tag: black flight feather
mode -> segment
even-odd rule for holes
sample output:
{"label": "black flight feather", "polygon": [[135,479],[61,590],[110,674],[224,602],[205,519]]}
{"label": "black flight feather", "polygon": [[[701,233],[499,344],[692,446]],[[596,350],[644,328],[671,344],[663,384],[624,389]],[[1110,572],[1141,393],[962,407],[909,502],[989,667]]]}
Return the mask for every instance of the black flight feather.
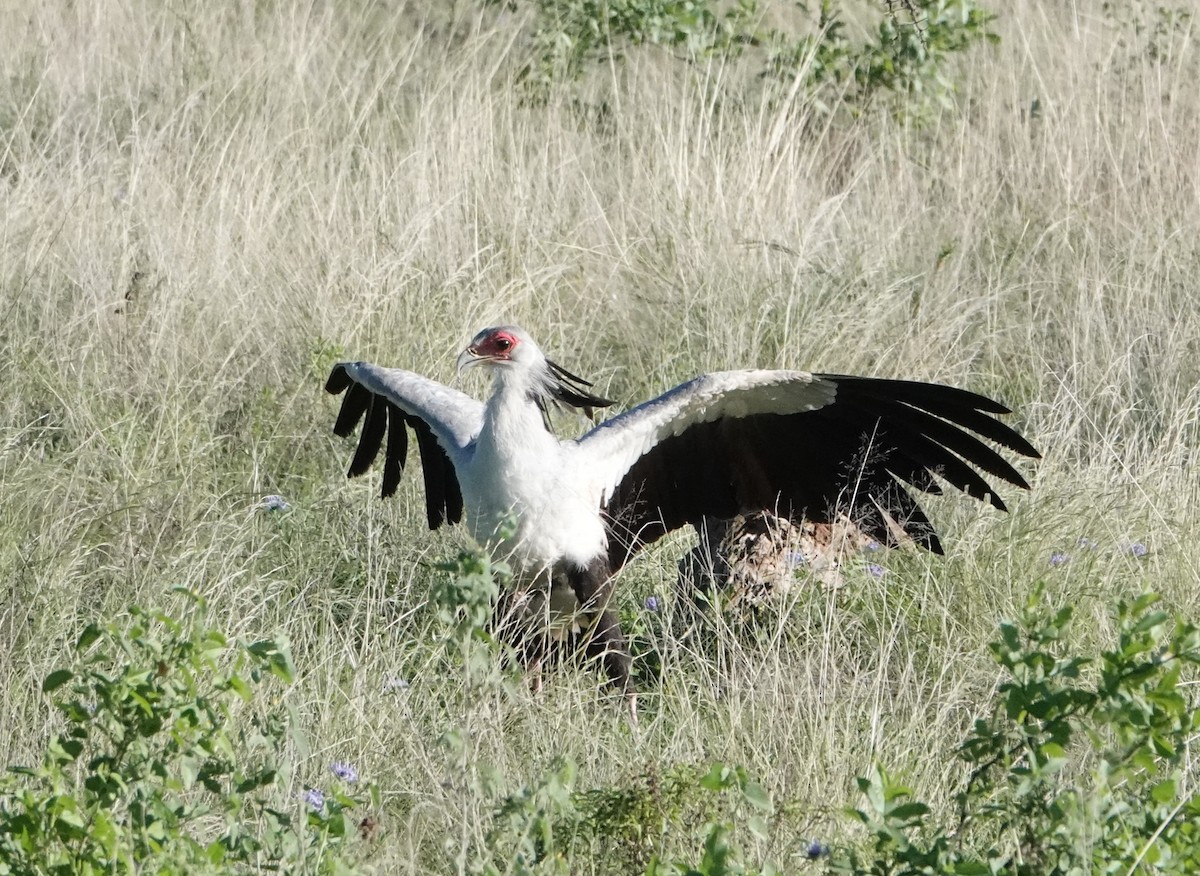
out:
{"label": "black flight feather", "polygon": [[387,448],[382,480],[381,497],[386,498],[394,494],[400,482],[407,456],[408,446],[408,432],[403,411],[390,401],[387,406],[388,416]]}
{"label": "black flight feather", "polygon": [[453,464],[425,421],[407,412],[383,396],[375,394],[352,380],[343,364],[334,367],[324,387],[332,394],[345,393],[333,430],[340,437],[349,437],[366,415],[347,477],[354,477],[365,473],[376,460],[381,449],[386,446],[380,497],[387,498],[396,492],[404,470],[409,446],[408,429],[416,433],[425,483],[427,522],[432,530],[446,523],[458,523],[462,520],[463,502],[460,487]]}
{"label": "black flight feather", "polygon": [[366,416],[362,429],[358,446],[348,470],[348,476],[352,477],[360,475],[369,470],[382,446],[387,424],[386,402],[381,396],[371,395],[368,401]]}

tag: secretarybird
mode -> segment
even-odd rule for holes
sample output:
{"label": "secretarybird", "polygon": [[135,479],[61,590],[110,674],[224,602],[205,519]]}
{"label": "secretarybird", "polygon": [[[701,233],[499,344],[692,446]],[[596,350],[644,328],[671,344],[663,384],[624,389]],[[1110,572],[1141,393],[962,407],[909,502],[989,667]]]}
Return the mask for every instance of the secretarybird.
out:
{"label": "secretarybird", "polygon": [[998,402],[962,389],[927,383],[781,370],[728,371],[705,374],[598,425],[576,440],[559,440],[550,429],[548,410],[559,405],[591,411],[613,403],[590,392],[591,384],[550,361],[524,330],[506,325],[481,330],[457,359],[458,370],[479,365],[492,371],[493,387],[486,404],[413,372],[358,362],[336,364],[325,387],[331,394],[346,393],[333,432],[348,437],[366,416],[348,476],[364,474],[385,446],[382,496],[395,492],[406,460],[409,428],[416,434],[423,470],[429,528],[463,520],[475,541],[508,562],[543,639],[579,636],[588,656],[601,657],[608,679],[634,703],[629,651],[611,602],[615,575],[641,547],[686,524],[760,510],[818,522],[850,517],[865,534],[888,546],[907,539],[935,553],[943,552],[936,531],[907,488],[936,495],[943,481],[1004,511],[1005,505],[979,471],[1027,489],[1029,485],[1010,463],[979,437],[1029,458],[1040,457],[1028,440],[993,416],[1010,412]]}

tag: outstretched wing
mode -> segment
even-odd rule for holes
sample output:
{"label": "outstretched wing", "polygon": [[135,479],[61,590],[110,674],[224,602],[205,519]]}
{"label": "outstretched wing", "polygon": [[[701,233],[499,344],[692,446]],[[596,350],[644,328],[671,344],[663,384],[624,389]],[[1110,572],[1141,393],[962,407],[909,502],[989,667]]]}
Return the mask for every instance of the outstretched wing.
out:
{"label": "outstretched wing", "polygon": [[940,492],[939,479],[1002,510],[1006,507],[980,471],[1026,489],[1029,485],[1005,458],[981,438],[1028,457],[1040,457],[1026,439],[993,416],[1010,411],[987,397],[952,387],[916,382],[780,371],[744,371],[707,374],[608,421],[578,440],[581,464],[601,479],[610,533],[610,560],[616,569],[640,548],[674,529],[707,516],[729,518],[740,512],[766,509],[782,515],[829,523],[844,513],[880,543],[895,544],[899,530],[925,548],[942,552],[934,527],[903,484],[931,494]]}
{"label": "outstretched wing", "polygon": [[444,522],[456,523],[461,520],[463,505],[456,469],[470,453],[483,422],[483,405],[465,394],[417,374],[403,370],[383,368],[368,363],[356,362],[335,364],[324,388],[332,394],[346,393],[333,432],[348,437],[365,416],[359,442],[348,471],[348,478],[363,474],[371,467],[387,437],[381,494],[384,498],[396,492],[408,452],[408,428],[416,434],[424,476],[428,525],[434,530]]}

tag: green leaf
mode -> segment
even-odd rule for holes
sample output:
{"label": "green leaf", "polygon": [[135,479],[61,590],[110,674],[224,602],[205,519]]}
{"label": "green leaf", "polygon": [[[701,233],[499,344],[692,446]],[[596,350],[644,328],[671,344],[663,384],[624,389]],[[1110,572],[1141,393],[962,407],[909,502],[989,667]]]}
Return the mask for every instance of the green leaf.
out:
{"label": "green leaf", "polygon": [[74,761],[82,752],[83,746],[81,741],[57,737],[47,746],[47,751],[56,761],[63,762]]}
{"label": "green leaf", "polygon": [[699,785],[707,790],[714,792],[718,792],[727,788],[730,786],[729,776],[731,771],[724,764],[718,763],[714,763],[707,774],[697,781]]}
{"label": "green leaf", "polygon": [[746,781],[742,788],[742,793],[744,798],[749,804],[763,812],[770,812],[774,810],[769,793],[758,783],[751,781]]}
{"label": "green leaf", "polygon": [[250,702],[253,697],[253,692],[249,684],[239,676],[235,674],[230,676],[227,681],[228,687],[240,697],[245,702]]}
{"label": "green leaf", "polygon": [[957,876],[990,876],[994,871],[984,863],[975,861],[956,862],[952,871]]}
{"label": "green leaf", "polygon": [[[60,807],[57,816],[57,820],[63,824],[71,828],[82,829],[85,825],[85,820],[74,805],[74,801],[72,801],[72,805]],[[60,797],[56,800],[61,803],[64,798]]]}
{"label": "green leaf", "polygon": [[1172,802],[1176,799],[1177,791],[1177,785],[1176,781],[1173,777],[1157,784],[1151,789],[1150,796],[1153,801],[1160,804],[1164,804]]}
{"label": "green leaf", "polygon": [[330,816],[325,823],[326,828],[331,836],[336,837],[344,837],[347,832],[347,825],[345,815],[341,812],[337,812]]}
{"label": "green leaf", "polygon": [[1137,597],[1131,604],[1120,606],[1120,614],[1126,617],[1131,617],[1140,614],[1151,605],[1159,601],[1161,597],[1157,594],[1152,592],[1146,592]]}
{"label": "green leaf", "polygon": [[923,816],[928,813],[929,809],[926,804],[919,802],[910,802],[893,807],[887,812],[887,816],[892,819],[905,821]]}
{"label": "green leaf", "polygon": [[101,637],[102,631],[98,625],[94,624],[89,624],[82,632],[76,642],[75,647],[76,652],[81,652],[85,650],[92,644]]}
{"label": "green leaf", "polygon": [[1040,753],[1048,764],[1060,764],[1066,761],[1066,752],[1062,745],[1051,741],[1043,743],[1040,747]]}
{"label": "green leaf", "polygon": [[42,688],[42,692],[50,692],[55,690],[73,678],[75,674],[70,670],[64,669],[60,669],[50,673],[43,681]]}
{"label": "green leaf", "polygon": [[761,841],[765,842],[769,840],[770,834],[769,826],[766,820],[759,816],[751,816],[746,823],[748,828],[753,835]]}
{"label": "green leaf", "polygon": [[264,786],[272,784],[275,780],[277,773],[273,770],[265,770],[248,777],[239,782],[236,787],[236,791],[243,794]]}

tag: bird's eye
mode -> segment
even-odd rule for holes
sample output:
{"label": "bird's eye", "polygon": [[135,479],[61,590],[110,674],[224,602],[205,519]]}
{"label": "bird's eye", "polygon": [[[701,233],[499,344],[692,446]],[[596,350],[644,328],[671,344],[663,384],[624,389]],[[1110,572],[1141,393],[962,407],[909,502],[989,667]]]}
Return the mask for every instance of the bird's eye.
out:
{"label": "bird's eye", "polygon": [[499,349],[504,350],[509,349],[512,345],[512,341],[507,338],[498,338],[496,341],[496,345]]}

